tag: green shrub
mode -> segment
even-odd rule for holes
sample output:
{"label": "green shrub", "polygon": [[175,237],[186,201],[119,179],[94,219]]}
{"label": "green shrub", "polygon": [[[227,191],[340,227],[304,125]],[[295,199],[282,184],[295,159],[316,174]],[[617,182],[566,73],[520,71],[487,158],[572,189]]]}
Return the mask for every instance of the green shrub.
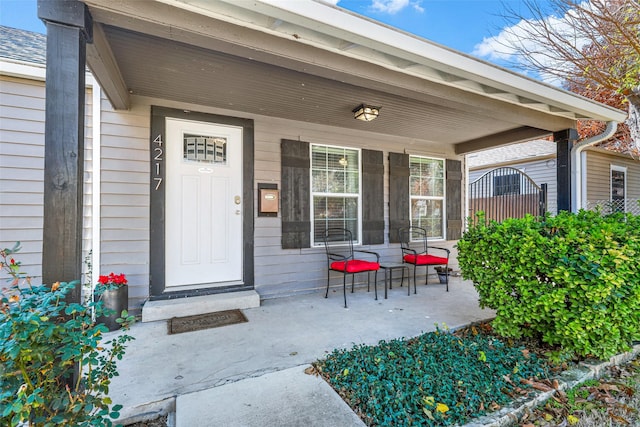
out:
{"label": "green shrub", "polygon": [[480,305],[497,310],[493,326],[497,332],[505,336],[517,338],[524,336],[538,338],[549,345],[561,347],[555,357],[576,355],[606,358],[616,353],[629,350],[633,341],[640,339],[640,217],[621,213],[604,216],[592,211],[581,211],[576,214],[563,212],[554,217],[513,219],[485,224],[482,218],[464,234],[458,245],[458,259],[464,278],[472,280],[480,296]]}
{"label": "green shrub", "polygon": [[[32,285],[28,279],[23,279],[20,270],[20,264],[10,256],[19,249],[17,244],[13,249],[0,250],[0,269],[14,278],[12,284],[0,292],[0,425],[12,427],[26,423],[31,426],[112,426],[112,420],[118,417],[121,405],[113,405],[107,394],[111,378],[117,376],[116,361],[123,357],[126,343],[133,338],[123,333],[103,344],[103,335],[108,329],[103,325],[92,322],[92,309],[99,315],[103,313],[101,302],[91,303],[87,306],[66,302],[65,297],[78,283],[55,283],[50,287]],[[132,320],[127,318],[124,325]]]}
{"label": "green shrub", "polygon": [[528,385],[520,383],[522,379],[548,377],[547,368],[544,362],[518,346],[511,346],[493,336],[478,333],[463,337],[438,330],[408,340],[400,339],[380,342],[377,346],[357,345],[348,350],[335,350],[324,359],[313,364],[317,370],[361,417],[370,426],[436,426],[459,425],[511,402],[513,398],[528,394]]}

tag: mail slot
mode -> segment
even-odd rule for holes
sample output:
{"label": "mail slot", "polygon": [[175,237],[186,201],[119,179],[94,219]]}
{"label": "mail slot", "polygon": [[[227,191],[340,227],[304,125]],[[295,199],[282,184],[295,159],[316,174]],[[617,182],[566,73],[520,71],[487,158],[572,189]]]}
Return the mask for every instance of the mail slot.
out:
{"label": "mail slot", "polygon": [[262,188],[260,191],[260,213],[277,213],[279,205],[279,190],[275,189]]}

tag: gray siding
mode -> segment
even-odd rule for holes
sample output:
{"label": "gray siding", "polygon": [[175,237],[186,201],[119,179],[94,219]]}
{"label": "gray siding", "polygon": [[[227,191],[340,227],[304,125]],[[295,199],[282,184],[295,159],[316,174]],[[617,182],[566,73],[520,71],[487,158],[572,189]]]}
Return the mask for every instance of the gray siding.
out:
{"label": "gray siding", "polygon": [[[409,150],[413,153],[438,157],[455,157],[449,152],[444,152],[435,144],[420,151],[413,148],[415,141],[371,134],[260,116],[245,115],[235,112],[167,101],[135,97],[135,109],[128,112],[111,112],[103,101],[102,160],[102,272],[125,272],[131,279],[130,297],[139,301],[148,296],[149,206],[149,128],[150,106],[157,105],[215,114],[250,118],[255,121],[255,152],[254,203],[257,207],[257,183],[276,183],[280,189],[280,144],[282,139],[294,139],[314,143],[380,150],[384,152],[384,215],[388,218],[388,152]],[[324,248],[316,248],[283,250],[281,246],[281,217],[257,217],[257,211],[252,219],[255,223],[254,284],[262,298],[266,298],[318,290],[326,286],[326,259]],[[385,224],[385,244],[366,246],[379,252],[384,262],[398,262],[400,258],[399,246],[388,244],[388,219]],[[442,242],[439,244],[452,247],[455,242]]]}
{"label": "gray siding", "polygon": [[149,265],[149,131],[150,110],[148,106],[135,106],[129,111],[114,111],[107,100],[103,98],[101,108],[101,244],[101,259],[100,274],[107,274],[111,272],[126,274],[129,282],[130,307],[136,307],[148,297]]}
{"label": "gray siding", "polygon": [[[255,158],[256,165],[254,190],[258,182],[275,183],[280,187],[280,139],[296,139],[312,143],[364,148],[383,151],[384,163],[384,194],[385,244],[364,246],[380,253],[383,262],[400,262],[399,245],[388,243],[388,220],[389,208],[388,151],[401,152],[405,149],[409,150],[414,141],[403,140],[362,133],[349,133],[342,129],[311,125],[298,122],[258,117],[255,120],[256,135]],[[280,218],[255,217],[255,286],[261,297],[266,298],[300,292],[308,292],[320,289],[326,286],[326,256],[323,248],[294,249],[282,250],[280,238]],[[436,147],[431,147],[432,152],[414,152],[418,154],[446,157],[448,153],[439,152]],[[336,275],[331,285],[341,283],[341,279]],[[454,242],[441,243],[451,247]]]}
{"label": "gray siding", "polygon": [[[43,81],[4,76],[0,76],[0,247],[12,247],[16,241],[21,241],[22,250],[16,257],[22,264],[24,272],[38,280],[42,273],[41,251],[42,247],[43,205],[45,90]],[[86,101],[85,161],[83,250],[86,257],[91,246],[91,187],[92,171],[91,158],[92,154],[91,125],[91,90],[87,90]]]}
{"label": "gray siding", "polygon": [[[557,213],[557,192],[556,169],[555,159],[545,159],[535,161],[511,163],[504,166],[512,167],[520,170],[526,174],[539,186],[543,184],[547,184],[547,211],[554,215]],[[494,166],[485,168],[469,170],[469,183],[473,183],[483,175],[499,166]]]}
{"label": "gray siding", "polygon": [[590,204],[600,201],[609,201],[611,196],[610,191],[610,176],[611,166],[627,167],[627,185],[626,189],[627,193],[628,208],[629,210],[629,204],[640,199],[640,161],[627,156],[609,153],[602,150],[595,149],[585,151],[586,155],[587,185],[587,202]]}
{"label": "gray siding", "polygon": [[33,81],[1,76],[0,82],[0,247],[11,247],[17,241],[21,241],[22,249],[20,255],[15,257],[23,263],[23,271],[38,278],[41,276],[41,263],[43,211],[44,123],[45,94],[43,82]]}
{"label": "gray siding", "polygon": [[[99,274],[125,273],[129,279],[130,306],[136,309],[148,296],[149,270],[149,234],[150,192],[149,177],[150,105],[157,105],[231,116],[240,116],[255,119],[255,162],[254,197],[257,197],[257,183],[275,183],[280,187],[280,143],[282,139],[298,139],[320,144],[338,145],[384,151],[384,217],[388,218],[388,153],[408,151],[413,154],[455,158],[451,152],[444,152],[435,144],[417,149],[415,141],[258,116],[246,116],[235,112],[151,99],[136,97],[133,110],[114,112],[105,98],[101,105],[101,265],[93,267],[94,282]],[[2,132],[0,157],[2,176],[0,240],[5,247],[19,239],[25,243],[25,266],[32,275],[40,275],[42,210],[44,87],[41,82],[8,79],[12,84],[2,84],[2,91],[12,92],[2,98]],[[285,250],[281,249],[281,218],[257,217],[257,212],[252,219],[255,224],[255,289],[265,298],[319,290],[326,285],[326,260],[324,248]],[[401,259],[398,245],[388,243],[388,219],[385,222],[385,240],[383,244],[368,246],[381,254],[383,262],[397,262]],[[92,183],[91,162],[91,99],[89,91],[87,111],[86,168],[86,184]],[[85,249],[91,249],[91,188],[85,187]],[[455,242],[439,242],[451,248]]]}

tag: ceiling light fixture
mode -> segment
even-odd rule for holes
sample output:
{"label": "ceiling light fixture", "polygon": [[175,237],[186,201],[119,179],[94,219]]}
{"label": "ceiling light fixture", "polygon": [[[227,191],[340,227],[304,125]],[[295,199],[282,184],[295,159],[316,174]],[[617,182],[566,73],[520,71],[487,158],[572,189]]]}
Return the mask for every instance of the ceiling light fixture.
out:
{"label": "ceiling light fixture", "polygon": [[351,111],[354,113],[354,118],[359,120],[366,121],[371,121],[378,117],[381,107],[371,106],[362,104]]}

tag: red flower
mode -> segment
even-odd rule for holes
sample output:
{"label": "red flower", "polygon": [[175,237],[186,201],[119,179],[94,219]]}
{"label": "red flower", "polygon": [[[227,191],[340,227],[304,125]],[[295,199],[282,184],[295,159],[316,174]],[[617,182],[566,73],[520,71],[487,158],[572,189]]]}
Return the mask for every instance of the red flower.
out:
{"label": "red flower", "polygon": [[128,281],[127,280],[125,274],[121,274],[115,275],[113,272],[106,276],[104,275],[99,276],[98,282],[103,285],[114,285],[118,287],[127,285]]}

